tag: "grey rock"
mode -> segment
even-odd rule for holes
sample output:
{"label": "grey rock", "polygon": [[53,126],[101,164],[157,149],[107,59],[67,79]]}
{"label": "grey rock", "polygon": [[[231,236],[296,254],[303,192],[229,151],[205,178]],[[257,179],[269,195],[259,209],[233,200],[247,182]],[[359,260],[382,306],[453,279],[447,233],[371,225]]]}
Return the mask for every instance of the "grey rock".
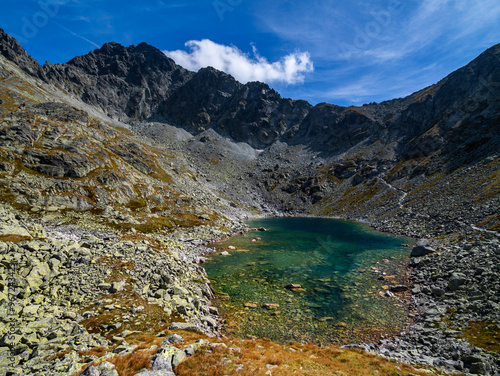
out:
{"label": "grey rock", "polygon": [[85,369],[80,375],[81,376],[99,376],[101,375],[98,369],[92,365],[91,365]]}
{"label": "grey rock", "polygon": [[184,343],[184,339],[179,335],[177,334],[173,334],[169,336],[164,340],[163,340],[161,344],[162,346],[170,344],[171,345],[179,343]]}
{"label": "grey rock", "polygon": [[100,376],[119,376],[118,373],[115,368],[114,364],[108,362],[104,362],[100,364],[97,367]]}
{"label": "grey rock", "polygon": [[126,284],[126,282],[124,281],[120,281],[118,282],[113,282],[111,285],[110,290],[109,288],[110,293],[115,293],[123,290]]}
{"label": "grey rock", "polygon": [[165,370],[150,371],[148,370],[141,370],[140,372],[135,375],[140,376],[175,376],[175,373],[171,371]]}
{"label": "grey rock", "polygon": [[452,291],[456,290],[461,286],[466,283],[467,279],[467,278],[463,273],[455,272],[450,276],[448,284],[448,289]]}
{"label": "grey rock", "polygon": [[152,370],[156,371],[163,370],[172,372],[173,370],[172,361],[175,354],[179,351],[177,348],[170,346],[166,346],[159,349],[153,360]]}
{"label": "grey rock", "polygon": [[176,351],[172,359],[172,367],[174,368],[176,367],[182,362],[186,359],[187,355],[185,352],[186,351]]}
{"label": "grey rock", "polygon": [[178,322],[174,322],[170,325],[169,330],[178,330],[195,331],[199,331],[199,329],[196,325],[189,323]]}
{"label": "grey rock", "polygon": [[413,248],[411,252],[410,257],[422,257],[430,254],[435,252],[435,249],[432,248],[427,246],[422,245],[418,245],[414,247]]}
{"label": "grey rock", "polygon": [[487,375],[489,374],[491,370],[491,366],[487,363],[483,362],[478,362],[471,364],[470,369],[469,368],[470,373],[480,375]]}
{"label": "grey rock", "polygon": [[395,285],[390,287],[390,290],[394,292],[402,292],[407,291],[409,290],[408,286],[402,285]]}

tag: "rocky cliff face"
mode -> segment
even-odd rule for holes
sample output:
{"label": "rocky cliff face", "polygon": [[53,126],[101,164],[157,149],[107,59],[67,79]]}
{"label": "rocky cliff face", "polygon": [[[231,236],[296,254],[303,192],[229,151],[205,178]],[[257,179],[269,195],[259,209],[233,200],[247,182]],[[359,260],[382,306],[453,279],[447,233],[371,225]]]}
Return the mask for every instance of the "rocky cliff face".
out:
{"label": "rocky cliff face", "polygon": [[196,134],[208,129],[215,129],[220,135],[228,136],[238,142],[245,142],[256,148],[263,148],[269,146],[280,138],[283,133],[291,127],[301,122],[307,114],[311,106],[304,101],[292,101],[288,99],[284,99],[267,85],[259,82],[253,82],[243,85],[230,76],[212,68],[203,68],[193,78],[164,104],[162,113],[168,121]]}
{"label": "rocky cliff face", "polygon": [[79,56],[64,64],[45,64],[44,69],[47,82],[56,83],[71,93],[75,94],[85,102],[99,108],[109,116],[125,121],[134,121],[147,119],[157,114],[159,106],[177,89],[186,83],[193,74],[179,66],[157,49],[144,43],[126,48],[116,43],[111,42],[84,56]]}
{"label": "rocky cliff face", "polygon": [[[480,134],[492,134],[498,114],[498,64],[499,46],[494,46],[465,67],[453,73],[438,83],[406,98],[358,107],[342,107],[324,104],[313,107],[306,102],[285,99],[265,84],[254,82],[243,85],[230,76],[212,68],[205,68],[196,73],[190,72],[177,65],[157,49],[144,43],[127,47],[112,42],[86,55],[77,57],[64,64],[46,64],[43,68],[30,58],[15,40],[3,33],[2,54],[28,72],[51,83],[55,83],[114,118],[134,122],[162,117],[166,122],[197,134],[211,128],[237,142],[246,142],[256,148],[265,148],[280,140],[295,144],[306,144],[320,151],[333,155],[340,154],[363,142],[373,143],[380,140],[386,145],[398,141],[398,158],[408,158],[429,155],[448,145],[467,144],[466,148],[474,148],[471,143],[483,144],[485,140]],[[463,149],[458,155],[464,156]]]}
{"label": "rocky cliff face", "polygon": [[40,78],[44,78],[44,74],[43,69],[38,63],[35,59],[28,55],[24,49],[19,43],[18,41],[13,38],[9,35],[5,33],[3,29],[0,29],[0,53],[7,59],[13,62],[17,66],[27,73]]}

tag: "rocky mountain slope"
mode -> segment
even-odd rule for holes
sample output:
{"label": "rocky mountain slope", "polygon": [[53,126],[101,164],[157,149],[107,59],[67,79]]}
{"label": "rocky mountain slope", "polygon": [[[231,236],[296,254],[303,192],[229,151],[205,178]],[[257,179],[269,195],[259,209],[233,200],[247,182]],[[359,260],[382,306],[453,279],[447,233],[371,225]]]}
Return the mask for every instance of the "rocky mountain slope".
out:
{"label": "rocky mountain slope", "polygon": [[[201,245],[243,228],[242,218],[260,215],[325,215],[364,221],[379,229],[425,238],[429,252],[414,254],[412,265],[416,286],[412,299],[422,315],[413,332],[397,341],[384,343],[377,350],[401,360],[486,373],[500,369],[499,358],[458,340],[447,322],[454,322],[453,330],[465,330],[469,321],[498,323],[499,285],[493,278],[499,254],[500,170],[500,45],[493,46],[469,64],[434,85],[401,99],[355,107],[342,107],[324,103],[313,106],[304,101],[287,100],[263,83],[253,82],[243,85],[224,73],[208,67],[191,73],[148,44],[126,47],[113,42],[64,64],[39,64],[12,38],[0,29],[0,201],[4,203],[0,223],[0,300],[1,372],[37,372],[71,374],[81,368],[85,353],[99,347],[134,353],[124,338],[134,331],[153,335],[180,325],[212,335],[218,330],[216,310],[210,306],[211,289],[202,269],[193,264],[208,249]],[[456,350],[427,352],[426,342]],[[452,289],[449,284],[458,278],[467,281]],[[425,314],[436,304],[439,311]],[[488,292],[479,282],[488,281]]]}

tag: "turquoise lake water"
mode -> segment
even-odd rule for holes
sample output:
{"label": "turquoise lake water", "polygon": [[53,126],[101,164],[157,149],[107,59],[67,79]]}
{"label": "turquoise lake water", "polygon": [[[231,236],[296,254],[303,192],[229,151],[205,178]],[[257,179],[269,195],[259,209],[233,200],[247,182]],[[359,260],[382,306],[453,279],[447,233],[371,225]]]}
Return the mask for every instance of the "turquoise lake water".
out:
{"label": "turquoise lake water", "polygon": [[[410,249],[402,245],[412,242],[408,238],[394,236],[372,230],[368,226],[353,222],[320,218],[266,218],[247,222],[252,228],[266,227],[267,232],[252,232],[235,236],[216,245],[217,251],[204,266],[219,299],[221,312],[227,320],[227,333],[241,336],[270,338],[279,341],[305,341],[324,344],[331,343],[341,344],[374,341],[382,336],[399,333],[405,324],[407,317],[406,305],[398,299],[381,295],[392,285],[405,283],[405,268],[409,258]],[[300,288],[290,289],[289,284],[300,285]],[[230,252],[228,256],[219,255],[224,250]]]}

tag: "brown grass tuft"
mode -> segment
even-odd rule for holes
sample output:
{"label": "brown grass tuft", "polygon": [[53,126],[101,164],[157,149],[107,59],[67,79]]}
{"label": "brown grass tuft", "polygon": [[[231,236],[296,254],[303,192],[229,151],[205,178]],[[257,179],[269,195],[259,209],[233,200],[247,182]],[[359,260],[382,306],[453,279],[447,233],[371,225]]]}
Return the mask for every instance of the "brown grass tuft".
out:
{"label": "brown grass tuft", "polygon": [[152,363],[151,356],[148,352],[136,352],[122,356],[116,356],[109,359],[109,362],[115,364],[116,370],[120,376],[133,376],[137,374],[141,369],[150,367]]}
{"label": "brown grass tuft", "polygon": [[107,353],[108,349],[104,347],[100,346],[99,347],[95,347],[90,349],[86,351],[80,351],[78,354],[83,357],[89,357],[94,356],[98,357],[98,358],[103,356]]}

